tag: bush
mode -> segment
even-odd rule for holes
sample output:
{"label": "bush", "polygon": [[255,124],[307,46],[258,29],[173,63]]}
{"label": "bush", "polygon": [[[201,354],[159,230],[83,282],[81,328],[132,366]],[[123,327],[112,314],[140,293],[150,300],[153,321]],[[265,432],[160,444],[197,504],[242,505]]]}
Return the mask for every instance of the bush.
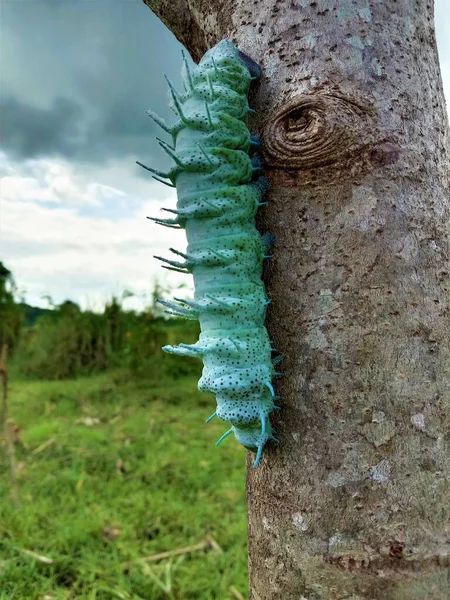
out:
{"label": "bush", "polygon": [[47,314],[40,316],[32,326],[25,329],[20,346],[18,367],[23,376],[40,379],[64,379],[101,372],[111,367],[128,367],[134,375],[141,377],[155,377],[168,376],[175,378],[191,375],[201,375],[201,362],[197,359],[175,356],[162,352],[161,347],[168,344],[193,343],[198,339],[199,327],[197,322],[163,318],[155,315],[152,308],[141,314],[125,310],[114,296],[102,313],[80,310],[78,305],[68,300]]}
{"label": "bush", "polygon": [[40,317],[34,326],[25,331],[20,349],[20,368],[23,374],[34,378],[51,379],[73,378],[78,375],[94,373],[106,369],[109,363],[108,346],[104,316],[87,311],[82,312],[76,304],[68,301],[58,307],[56,315]]}
{"label": "bush", "polygon": [[199,335],[199,326],[197,321],[183,321],[179,319],[165,319],[161,317],[153,317],[152,313],[148,311],[137,317],[136,324],[129,336],[128,345],[128,364],[133,373],[141,377],[151,377],[165,375],[175,378],[191,375],[200,375],[201,369],[201,363],[198,359],[174,355],[163,352],[161,348],[165,345],[174,345],[181,342],[186,343],[195,343]]}

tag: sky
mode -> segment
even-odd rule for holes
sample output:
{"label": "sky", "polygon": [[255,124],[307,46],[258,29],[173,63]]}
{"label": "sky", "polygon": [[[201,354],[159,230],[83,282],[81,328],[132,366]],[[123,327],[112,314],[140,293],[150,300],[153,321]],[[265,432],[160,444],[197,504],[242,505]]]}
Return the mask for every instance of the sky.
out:
{"label": "sky", "polygon": [[[0,259],[13,273],[20,292],[27,302],[36,306],[48,306],[48,295],[56,305],[69,298],[84,307],[99,310],[112,295],[120,296],[127,289],[135,295],[125,300],[126,307],[140,309],[149,303],[155,282],[169,291],[181,286],[187,290],[192,289],[192,278],[163,270],[153,254],[167,256],[169,246],[185,250],[185,232],[164,228],[149,221],[145,216],[161,216],[161,207],[175,208],[175,191],[153,180],[150,174],[136,165],[136,160],[163,169],[170,164],[154,140],[160,133],[144,111],[149,108],[171,121],[174,116],[167,107],[167,89],[163,73],[180,86],[181,45],[141,0],[0,0]],[[436,32],[447,104],[450,105],[450,13],[447,0],[435,0]]]}

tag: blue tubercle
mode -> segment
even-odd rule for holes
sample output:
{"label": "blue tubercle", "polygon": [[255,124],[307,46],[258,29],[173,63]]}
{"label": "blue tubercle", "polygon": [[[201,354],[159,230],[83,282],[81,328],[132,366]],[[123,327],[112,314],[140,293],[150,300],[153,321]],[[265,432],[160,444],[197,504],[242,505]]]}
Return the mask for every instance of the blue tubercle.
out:
{"label": "blue tubercle", "polygon": [[267,191],[269,187],[269,183],[268,178],[264,176],[260,176],[254,183],[255,186],[257,186],[261,193],[262,194],[263,194]]}
{"label": "blue tubercle", "polygon": [[251,135],[249,140],[250,146],[250,151],[257,152],[259,152],[261,148],[261,140],[260,136],[255,135]]}
{"label": "blue tubercle", "polygon": [[262,162],[261,158],[258,154],[254,154],[251,159],[252,169],[254,173],[256,173],[260,174],[262,171]]}

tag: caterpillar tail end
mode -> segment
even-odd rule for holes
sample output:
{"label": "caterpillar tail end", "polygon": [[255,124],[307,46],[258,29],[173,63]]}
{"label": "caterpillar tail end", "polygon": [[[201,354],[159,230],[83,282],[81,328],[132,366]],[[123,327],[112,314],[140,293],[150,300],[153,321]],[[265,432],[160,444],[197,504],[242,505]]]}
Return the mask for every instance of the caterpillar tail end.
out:
{"label": "caterpillar tail end", "polygon": [[253,468],[257,468],[261,460],[264,448],[267,442],[270,440],[278,441],[273,435],[273,431],[270,422],[269,416],[262,411],[259,419],[247,425],[234,426],[234,431],[237,441],[249,450],[256,453],[256,456],[253,464]]}

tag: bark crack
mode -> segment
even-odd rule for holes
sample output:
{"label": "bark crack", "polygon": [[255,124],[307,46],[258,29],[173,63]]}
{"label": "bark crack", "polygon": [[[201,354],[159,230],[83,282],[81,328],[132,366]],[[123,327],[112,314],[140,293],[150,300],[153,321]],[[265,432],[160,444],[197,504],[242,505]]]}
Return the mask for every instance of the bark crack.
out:
{"label": "bark crack", "polygon": [[403,545],[399,546],[399,542],[393,541],[386,550],[386,555],[376,554],[378,555],[345,553],[335,553],[324,556],[324,560],[328,563],[346,571],[355,572],[365,571],[369,572],[373,575],[385,578],[389,576],[390,580],[399,579],[408,579],[423,576],[423,572],[441,568],[448,569],[450,574],[450,554],[429,554],[420,556],[414,555],[409,557],[404,555],[404,549]]}

